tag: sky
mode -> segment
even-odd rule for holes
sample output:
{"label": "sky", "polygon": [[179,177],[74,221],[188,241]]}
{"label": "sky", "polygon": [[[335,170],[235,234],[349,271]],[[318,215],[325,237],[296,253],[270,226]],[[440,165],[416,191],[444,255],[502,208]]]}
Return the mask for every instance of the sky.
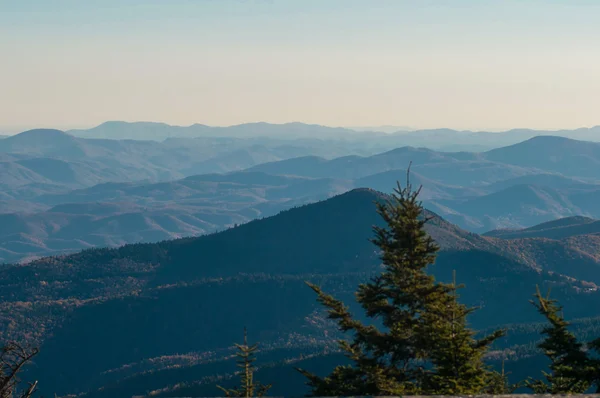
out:
{"label": "sky", "polygon": [[510,0],[411,0],[139,0],[0,0],[0,132],[16,132],[35,127],[70,128],[91,127],[108,120],[153,121],[182,125],[197,123],[221,126],[260,121],[280,123],[296,121],[336,126],[365,126],[394,125],[421,128],[444,127],[475,130],[520,128],[555,129],[600,125],[600,1]]}

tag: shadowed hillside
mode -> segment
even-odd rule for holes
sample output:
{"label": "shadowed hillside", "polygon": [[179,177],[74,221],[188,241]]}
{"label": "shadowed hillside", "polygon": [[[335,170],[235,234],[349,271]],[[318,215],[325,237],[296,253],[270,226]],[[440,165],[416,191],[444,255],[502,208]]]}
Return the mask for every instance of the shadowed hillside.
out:
{"label": "shadowed hillside", "polygon": [[[164,363],[154,369],[153,378],[167,386],[183,381],[189,366],[200,366],[204,358],[218,358],[235,340],[241,326],[245,324],[259,341],[279,359],[319,353],[336,332],[323,319],[323,315],[303,281],[308,280],[318,283],[337,296],[351,301],[354,287],[378,270],[378,254],[368,239],[372,236],[371,225],[380,223],[373,202],[385,198],[377,192],[363,189],[350,192],[325,201],[285,211],[276,216],[256,221],[213,235],[151,244],[131,245],[116,249],[94,249],[67,257],[42,259],[25,266],[6,266],[0,272],[3,300],[3,336],[30,336],[43,344],[38,362],[40,383],[51,392],[94,391],[102,385],[128,385],[122,377],[142,377],[150,363]],[[528,300],[536,285],[553,286],[554,295],[562,300],[571,316],[595,316],[593,302],[598,300],[595,285],[546,272],[542,266],[514,251],[508,251],[495,240],[467,232],[435,216],[427,229],[443,249],[432,271],[443,280],[449,280],[453,269],[469,287],[462,295],[464,301],[485,307],[471,319],[477,328],[507,323],[529,321],[533,315]],[[193,360],[176,372],[171,368],[180,353],[188,353]],[[65,364],[83,354],[96,359],[74,368]],[[195,376],[200,379],[214,374],[210,367]],[[120,367],[133,363],[132,373]],[[32,302],[35,306],[23,306],[17,302]],[[146,385],[138,385],[138,392],[146,391]],[[164,357],[161,361],[146,362],[155,357]],[[45,332],[31,335],[33,328],[41,330]],[[151,382],[147,388],[162,388]]]}

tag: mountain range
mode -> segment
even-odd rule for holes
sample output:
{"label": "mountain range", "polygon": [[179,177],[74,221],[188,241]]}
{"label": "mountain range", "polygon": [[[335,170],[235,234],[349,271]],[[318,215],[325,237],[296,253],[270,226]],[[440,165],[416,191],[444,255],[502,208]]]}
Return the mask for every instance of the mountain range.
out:
{"label": "mountain range", "polygon": [[[356,178],[405,166],[409,161],[413,162],[415,171],[425,175],[440,178],[453,178],[452,182],[465,184],[480,185],[505,179],[507,175],[514,177],[530,174],[535,174],[535,170],[560,173],[567,176],[592,178],[595,182],[599,177],[596,169],[600,161],[600,143],[596,143],[551,136],[538,136],[519,143],[485,152],[440,152],[425,148],[403,147],[367,157],[349,156],[329,160],[313,156],[266,163],[255,166],[251,170],[282,174],[299,175],[313,177]],[[465,177],[462,172],[465,166],[470,166],[478,175]]]}
{"label": "mountain range", "polygon": [[151,182],[166,181],[198,174],[219,173],[245,169],[256,164],[306,155],[339,156],[351,154],[373,154],[356,144],[346,144],[342,142],[324,142],[320,140],[284,140],[251,138],[172,138],[162,142],[131,140],[87,139],[79,138],[57,130],[32,130],[0,140],[0,185],[2,193],[0,200],[22,200],[44,193],[68,192],[73,189],[88,187],[104,182],[130,182],[147,180]]}
{"label": "mountain range", "polygon": [[415,146],[447,151],[483,151],[513,144],[538,136],[547,135],[590,141],[600,141],[600,126],[567,130],[545,130],[515,129],[502,132],[468,131],[460,131],[446,128],[417,130],[388,126],[368,128],[343,128],[301,123],[272,124],[263,122],[243,124],[225,127],[215,127],[199,124],[188,126],[174,126],[163,123],[110,121],[90,129],[69,130],[70,134],[84,138],[154,140],[159,141],[174,137],[235,137],[239,138],[256,137],[264,137],[280,139],[306,139],[347,140],[359,142],[379,152],[398,146]]}
{"label": "mountain range", "polygon": [[[291,369],[298,364],[322,374],[339,361],[333,340],[339,336],[303,282],[309,280],[351,304],[355,287],[379,269],[378,253],[370,241],[372,225],[382,225],[373,202],[384,200],[386,195],[367,189],[356,189],[323,201],[294,208],[211,235],[108,249],[92,249],[68,256],[43,258],[24,265],[6,265],[0,269],[0,327],[2,339],[18,338],[41,346],[41,354],[27,375],[37,378],[44,394],[82,393],[85,397],[215,395],[215,382],[228,385],[234,368],[229,347],[240,338],[242,327],[248,326],[251,340],[261,342],[259,377],[278,377],[274,394],[301,395],[303,379]],[[531,375],[531,360],[540,357],[531,344],[539,338],[539,317],[528,301],[537,284],[544,289],[552,286],[553,296],[562,302],[570,318],[580,318],[578,333],[589,333],[599,329],[600,265],[589,242],[596,242],[597,235],[586,226],[595,221],[580,217],[537,226],[539,233],[565,228],[557,238],[530,236],[505,239],[500,231],[484,236],[465,231],[429,211],[428,231],[442,248],[432,272],[440,280],[450,280],[453,269],[467,287],[461,294],[461,301],[482,307],[470,319],[477,330],[506,325],[510,332],[505,342],[496,347],[491,362],[504,358],[508,370],[519,374],[525,367]],[[83,357],[94,361],[78,361]]]}
{"label": "mountain range", "polygon": [[253,167],[248,170],[318,178],[339,178],[356,180],[359,185],[379,189],[394,186],[395,180],[404,181],[404,171],[400,169],[411,162],[415,184],[422,184],[425,188],[423,199],[429,207],[450,220],[471,231],[484,232],[490,229],[528,226],[562,217],[580,215],[595,217],[600,216],[596,199],[600,193],[598,166],[600,159],[600,144],[550,136],[539,136],[517,144],[480,153],[464,152],[439,152],[422,148],[405,147],[368,157],[350,156],[327,160],[312,156],[262,164]]}
{"label": "mountain range", "polygon": [[402,147],[375,154],[346,154],[350,147],[338,147],[343,156],[330,159],[315,155],[301,156],[297,154],[330,151],[330,147],[320,141],[265,141],[264,145],[247,145],[247,140],[226,138],[210,139],[174,138],[161,142],[125,140],[81,139],[59,131],[28,131],[0,142],[0,220],[0,261],[13,262],[100,246],[118,246],[126,243],[149,242],[204,234],[274,214],[283,209],[324,199],[355,188],[369,188],[389,193],[397,181],[405,182],[406,168],[412,161],[411,180],[414,185],[423,185],[422,198],[427,207],[466,230],[481,233],[492,230],[523,228],[559,218],[573,216],[600,217],[600,176],[597,172],[600,161],[600,144],[542,135],[514,145],[483,152],[442,152],[424,148]]}
{"label": "mountain range", "polygon": [[[216,127],[199,124],[194,124],[190,126],[174,126],[162,123],[142,122],[131,123],[116,121],[110,121],[90,129],[84,130],[69,130],[70,134],[84,138],[130,139],[143,140],[154,140],[161,141],[167,138],[182,137],[192,138],[203,137],[231,137],[240,138],[263,137],[282,139],[346,139],[350,136],[361,135],[357,131],[339,127],[331,127],[313,124],[297,123],[273,124],[261,122],[244,124],[225,127]],[[373,132],[375,136],[379,136],[383,133]]]}

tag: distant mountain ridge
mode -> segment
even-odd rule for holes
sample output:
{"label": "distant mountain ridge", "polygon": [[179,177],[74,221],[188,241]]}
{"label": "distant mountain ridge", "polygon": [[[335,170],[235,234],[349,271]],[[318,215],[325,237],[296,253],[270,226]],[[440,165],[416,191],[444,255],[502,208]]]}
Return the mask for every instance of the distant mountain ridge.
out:
{"label": "distant mountain ridge", "polygon": [[225,127],[216,127],[199,124],[195,124],[188,126],[172,126],[164,123],[144,122],[135,122],[131,123],[118,121],[109,121],[90,129],[84,130],[68,130],[70,134],[84,138],[98,138],[121,139],[125,138],[143,140],[156,140],[161,141],[167,138],[180,137],[192,138],[201,137],[231,137],[240,138],[263,137],[271,137],[283,139],[300,139],[304,138],[337,139],[359,134],[357,131],[340,127],[332,127],[294,122],[281,124],[274,124],[262,122],[241,124]]}
{"label": "distant mountain ridge", "polygon": [[600,143],[595,143],[576,140],[562,137],[544,136],[537,136],[521,143],[488,151],[485,155],[486,159],[515,165],[523,167],[534,167],[545,170],[559,172],[565,175],[584,177],[598,177],[598,171],[600,167]]}
{"label": "distant mountain ridge", "polygon": [[338,156],[356,153],[364,153],[365,149],[341,142],[324,145],[321,140],[295,140],[215,138],[181,139],[170,139],[163,142],[150,141],[95,139],[84,139],[56,130],[32,130],[0,140],[0,186],[9,200],[27,200],[42,193],[68,192],[73,189],[83,188],[106,182],[127,182],[147,180],[153,182],[179,179],[191,175],[242,170],[257,164],[311,154]]}
{"label": "distant mountain ridge", "polygon": [[[554,137],[537,137],[512,146],[484,152],[441,152],[425,148],[401,147],[370,155],[347,154],[331,159],[316,155],[296,156],[300,154],[330,150],[321,140],[266,141],[262,144],[235,138],[203,139],[173,138],[163,142],[123,140],[81,139],[59,131],[29,131],[0,142],[0,215],[13,214],[26,225],[40,224],[24,232],[15,227],[0,236],[0,261],[16,261],[42,255],[57,254],[94,246],[153,241],[207,233],[277,212],[288,207],[320,200],[361,186],[391,193],[397,181],[405,182],[407,165],[412,162],[412,182],[423,186],[422,197],[427,207],[454,223],[473,232],[483,232],[495,229],[517,229],[568,216],[600,217],[600,174],[595,174],[596,164],[600,164],[599,144]],[[103,222],[110,222],[114,227],[106,228]],[[141,228],[136,232],[128,222]],[[233,169],[246,171],[221,173]],[[340,147],[339,151],[352,150],[348,147]]]}
{"label": "distant mountain ridge", "polygon": [[170,137],[240,137],[259,136],[283,139],[311,138],[326,139],[350,139],[362,141],[366,143],[376,137],[388,146],[425,146],[433,149],[453,151],[458,150],[479,151],[514,144],[541,135],[557,136],[590,141],[600,141],[600,126],[567,130],[548,130],[514,129],[502,132],[468,131],[460,131],[446,128],[434,129],[419,129],[411,131],[401,128],[396,129],[388,126],[370,128],[350,128],[334,127],[296,122],[280,124],[275,124],[263,122],[242,124],[225,127],[216,127],[199,124],[187,126],[174,126],[163,123],[110,121],[90,129],[71,130],[68,132],[79,137],[121,139],[125,138],[161,141]]}

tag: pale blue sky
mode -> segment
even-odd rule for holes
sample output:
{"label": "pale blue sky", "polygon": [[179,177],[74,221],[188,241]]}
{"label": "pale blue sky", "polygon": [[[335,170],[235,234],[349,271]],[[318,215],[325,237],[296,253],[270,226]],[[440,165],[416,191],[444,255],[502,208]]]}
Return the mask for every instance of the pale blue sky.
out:
{"label": "pale blue sky", "polygon": [[0,131],[42,126],[62,128],[93,126],[107,120],[149,120],[184,125],[195,123],[226,125],[257,121],[281,122],[298,121],[331,125],[407,125],[419,128],[442,127],[477,129],[522,127],[543,128],[570,128],[600,124],[600,1],[422,0],[256,0],[252,1],[214,0],[0,0]]}

